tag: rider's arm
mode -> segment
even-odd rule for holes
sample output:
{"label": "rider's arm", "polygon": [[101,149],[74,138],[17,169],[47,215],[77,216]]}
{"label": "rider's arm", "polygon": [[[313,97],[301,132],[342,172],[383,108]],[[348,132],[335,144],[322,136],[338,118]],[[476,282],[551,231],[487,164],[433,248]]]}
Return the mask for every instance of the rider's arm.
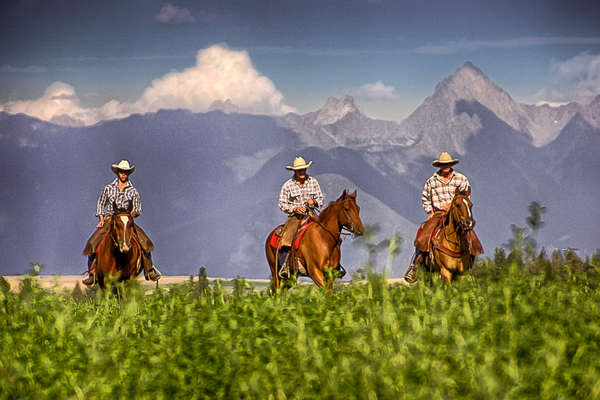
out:
{"label": "rider's arm", "polygon": [[289,201],[289,191],[284,183],[280,191],[279,200],[278,204],[280,209],[285,213],[289,214],[289,215],[293,214],[293,211],[294,207]]}
{"label": "rider's arm", "polygon": [[433,209],[432,205],[431,196],[430,184],[429,179],[425,184],[421,195],[422,205],[425,211],[429,216],[433,213]]}
{"label": "rider's arm", "polygon": [[100,221],[103,221],[104,217],[104,212],[105,206],[108,200],[108,191],[107,187],[104,187],[104,188],[98,199],[97,204],[96,212],[96,216],[100,218]]}
{"label": "rider's arm", "polygon": [[470,183],[467,177],[463,175],[462,175],[459,187],[459,190],[465,192],[463,191],[467,191],[470,186]]}
{"label": "rider's arm", "polygon": [[133,206],[132,215],[135,219],[137,217],[141,214],[142,210],[142,207],[141,198],[138,191],[136,189],[133,194],[132,203],[133,201]]}

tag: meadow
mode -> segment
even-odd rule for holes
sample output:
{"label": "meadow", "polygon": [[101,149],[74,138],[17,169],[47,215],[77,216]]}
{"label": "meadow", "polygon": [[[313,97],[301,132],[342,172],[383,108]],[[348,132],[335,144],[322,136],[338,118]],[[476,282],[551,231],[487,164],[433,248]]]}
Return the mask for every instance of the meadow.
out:
{"label": "meadow", "polygon": [[139,284],[122,287],[118,297],[107,291],[51,291],[37,287],[34,279],[25,279],[16,292],[9,291],[5,281],[0,280],[0,398],[173,398],[226,399],[247,398],[270,399],[383,399],[600,398],[600,255],[586,260],[556,252],[547,258],[544,252],[528,260],[498,250],[493,258],[480,261],[467,278],[447,286],[438,279],[421,274],[419,283],[411,287],[389,285],[383,276],[370,271],[367,280],[334,288],[330,293],[308,284],[276,295],[255,288],[240,278],[226,291],[221,283],[202,279],[146,294]]}

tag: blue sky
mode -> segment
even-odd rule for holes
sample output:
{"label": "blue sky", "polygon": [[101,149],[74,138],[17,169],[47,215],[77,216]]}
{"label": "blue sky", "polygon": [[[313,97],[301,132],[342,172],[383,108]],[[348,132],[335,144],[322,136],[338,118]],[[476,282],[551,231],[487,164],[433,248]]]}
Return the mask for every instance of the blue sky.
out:
{"label": "blue sky", "polygon": [[[235,58],[239,52],[246,52],[248,60],[240,60],[239,79],[254,71],[243,95],[204,86],[207,82],[198,83],[196,100],[182,100],[173,104],[200,111],[208,107],[202,96],[213,98],[220,92],[241,102],[254,92],[261,93],[261,99],[247,102],[248,109],[308,112],[321,107],[329,96],[354,95],[358,103],[369,116],[401,121],[431,93],[438,82],[469,60],[518,100],[526,102],[585,100],[594,92],[600,93],[600,2],[586,1],[399,1],[377,0],[345,1],[172,1],[135,0],[124,1],[34,0],[2,2],[0,10],[0,104],[17,104],[33,114],[50,115],[47,102],[29,103],[43,96],[46,89],[56,82],[64,83],[52,98],[76,96],[78,111],[101,106],[112,100],[120,112],[144,110],[166,105],[165,94],[173,89],[166,83],[144,97],[145,90],[170,73],[179,73],[197,65],[197,74],[181,75],[172,82],[185,82],[193,76],[214,73],[213,84],[219,87],[227,75],[214,72],[220,62],[206,61],[211,57]],[[216,45],[228,50],[207,54],[203,65],[196,64],[198,52]],[[110,107],[104,107],[92,120],[107,118]]]}

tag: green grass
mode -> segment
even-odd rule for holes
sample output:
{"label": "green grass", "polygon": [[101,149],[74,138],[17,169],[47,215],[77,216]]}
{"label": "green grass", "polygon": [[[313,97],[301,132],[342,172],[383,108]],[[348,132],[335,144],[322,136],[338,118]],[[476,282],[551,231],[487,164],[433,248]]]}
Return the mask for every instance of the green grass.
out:
{"label": "green grass", "polygon": [[24,283],[20,293],[10,293],[0,284],[0,398],[152,398],[363,399],[386,398],[391,399],[600,398],[600,279],[592,264],[582,270],[575,270],[567,262],[537,266],[504,260],[488,260],[477,267],[474,276],[447,287],[435,276],[431,284],[424,278],[414,287],[389,287],[380,276],[372,275],[367,283],[336,287],[333,293],[305,285],[275,296],[237,280],[230,294],[219,284],[207,287],[190,282],[145,296],[141,287],[133,285],[123,291],[121,299],[101,291],[57,294],[37,288],[32,280]]}

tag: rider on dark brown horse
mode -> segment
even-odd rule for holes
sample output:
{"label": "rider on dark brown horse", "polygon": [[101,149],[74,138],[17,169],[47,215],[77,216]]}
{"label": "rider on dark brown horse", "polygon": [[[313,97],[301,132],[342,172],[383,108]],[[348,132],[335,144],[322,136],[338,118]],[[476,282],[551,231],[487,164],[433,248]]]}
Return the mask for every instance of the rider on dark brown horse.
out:
{"label": "rider on dark brown horse", "polygon": [[[289,251],[302,218],[311,212],[312,209],[319,208],[323,205],[323,195],[316,178],[308,175],[306,171],[313,161],[307,162],[301,157],[296,157],[292,166],[286,166],[286,169],[294,171],[294,175],[284,183],[280,191],[279,200],[279,208],[288,215],[283,231],[280,243],[279,258],[279,265],[284,266]],[[289,277],[289,270],[287,274]]]}
{"label": "rider on dark brown horse", "polygon": [[[134,218],[138,217],[142,211],[140,195],[129,179],[129,176],[135,171],[135,166],[131,166],[127,160],[122,160],[117,164],[112,164],[112,170],[117,176],[116,180],[105,186],[98,200],[96,215],[99,219],[96,230],[88,240],[84,249],[84,255],[88,255],[88,277],[81,282],[87,285],[91,285],[95,284],[95,279],[96,257],[95,250],[104,238],[106,233],[110,230],[110,223],[114,210],[113,203],[119,209],[127,209],[130,203],[134,205],[130,215]],[[154,246],[152,242],[141,228],[136,223],[134,226],[134,237],[139,243],[144,253],[143,262],[142,262],[146,278],[155,281],[160,279],[161,275],[157,268],[153,265],[151,257],[151,252]]]}
{"label": "rider on dark brown horse", "polygon": [[[466,176],[458,172],[454,171],[453,166],[459,163],[459,159],[453,159],[448,152],[442,152],[438,158],[431,164],[439,170],[427,180],[424,186],[421,197],[423,207],[428,216],[427,220],[421,224],[414,242],[415,248],[415,252],[405,275],[406,281],[412,282],[416,282],[416,271],[419,266],[423,264],[429,251],[430,240],[437,227],[443,222],[444,217],[450,206],[454,197],[457,188],[461,191],[465,191],[471,186]],[[476,255],[482,253],[482,247],[474,232],[473,231],[470,238],[471,242],[472,255]]]}

